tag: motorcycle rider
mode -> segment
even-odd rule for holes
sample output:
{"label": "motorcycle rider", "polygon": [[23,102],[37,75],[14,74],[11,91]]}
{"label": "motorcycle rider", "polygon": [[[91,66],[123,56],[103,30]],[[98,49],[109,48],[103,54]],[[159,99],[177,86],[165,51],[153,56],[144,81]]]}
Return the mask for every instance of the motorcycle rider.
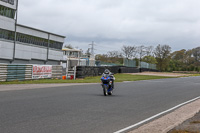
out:
{"label": "motorcycle rider", "polygon": [[105,69],[103,75],[105,74],[109,76],[110,77],[112,82],[111,86],[114,90],[114,82],[115,78],[113,73],[112,73],[107,69]]}

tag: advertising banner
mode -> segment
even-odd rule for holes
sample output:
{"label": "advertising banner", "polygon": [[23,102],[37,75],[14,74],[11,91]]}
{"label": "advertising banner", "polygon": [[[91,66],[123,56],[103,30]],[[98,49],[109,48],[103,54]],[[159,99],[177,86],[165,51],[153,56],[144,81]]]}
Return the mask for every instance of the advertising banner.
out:
{"label": "advertising banner", "polygon": [[33,79],[46,78],[51,78],[52,76],[52,65],[33,65],[33,69],[32,76]]}

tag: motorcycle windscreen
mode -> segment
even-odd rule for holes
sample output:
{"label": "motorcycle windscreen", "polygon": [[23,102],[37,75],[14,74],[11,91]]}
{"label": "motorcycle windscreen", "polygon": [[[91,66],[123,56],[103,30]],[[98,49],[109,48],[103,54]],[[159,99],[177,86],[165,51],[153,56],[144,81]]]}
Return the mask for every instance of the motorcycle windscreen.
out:
{"label": "motorcycle windscreen", "polygon": [[102,76],[107,78],[109,75],[110,74],[102,74],[104,75]]}

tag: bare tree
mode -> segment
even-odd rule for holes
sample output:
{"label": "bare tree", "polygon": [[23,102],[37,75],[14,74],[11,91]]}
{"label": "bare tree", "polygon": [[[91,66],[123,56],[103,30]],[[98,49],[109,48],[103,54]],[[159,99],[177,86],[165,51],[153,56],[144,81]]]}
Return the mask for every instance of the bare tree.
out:
{"label": "bare tree", "polygon": [[111,57],[122,58],[122,53],[118,51],[108,51],[107,53],[108,57]]}
{"label": "bare tree", "polygon": [[74,48],[70,45],[72,44],[67,44],[69,45],[65,45],[64,48],[67,48],[72,49]]}
{"label": "bare tree", "polygon": [[146,47],[143,45],[139,46],[138,45],[137,50],[138,56],[141,61],[142,56],[143,57],[146,56],[148,51],[148,47]]}
{"label": "bare tree", "polygon": [[[137,50],[138,54],[139,62],[140,69],[141,67],[141,62],[143,57],[147,55],[147,53],[148,49],[147,51],[148,47],[146,47],[143,45],[140,46],[138,46]],[[140,71],[141,73],[141,68]]]}
{"label": "bare tree", "polygon": [[132,58],[136,56],[137,52],[137,47],[135,46],[129,46],[123,45],[122,50],[121,48],[122,52],[122,55],[126,56],[124,57],[127,58]]}
{"label": "bare tree", "polygon": [[154,47],[152,46],[147,46],[146,49],[146,56],[153,56]]}

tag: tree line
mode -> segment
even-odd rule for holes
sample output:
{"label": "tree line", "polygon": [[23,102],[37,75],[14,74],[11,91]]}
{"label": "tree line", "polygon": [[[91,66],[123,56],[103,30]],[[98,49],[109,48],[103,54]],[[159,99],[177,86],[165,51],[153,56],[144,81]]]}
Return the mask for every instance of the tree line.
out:
{"label": "tree line", "polygon": [[143,46],[145,45],[137,46],[131,46],[125,45],[118,51],[110,51],[106,53],[108,54],[97,54],[95,57],[96,60],[104,62],[113,63],[120,65],[123,65],[123,59],[125,58],[130,59],[134,59],[137,61],[137,65],[138,65],[140,61],[147,62],[147,63],[156,64],[158,70],[163,71],[200,71],[200,47],[195,48],[187,50],[184,49],[172,52],[171,47],[168,45],[164,45],[158,44],[155,48],[152,46]]}

